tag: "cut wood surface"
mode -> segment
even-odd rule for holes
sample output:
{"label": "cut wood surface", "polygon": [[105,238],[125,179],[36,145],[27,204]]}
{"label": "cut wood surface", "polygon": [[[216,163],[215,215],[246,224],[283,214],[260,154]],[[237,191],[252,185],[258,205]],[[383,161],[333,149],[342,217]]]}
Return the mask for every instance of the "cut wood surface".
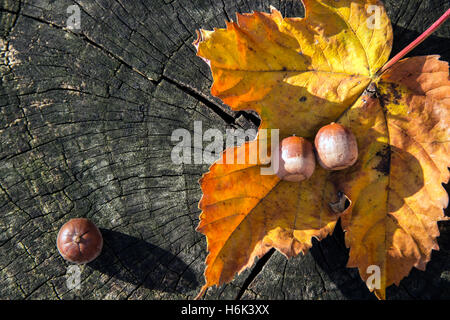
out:
{"label": "cut wood surface", "polygon": [[[201,193],[197,180],[208,170],[209,164],[175,164],[171,161],[172,131],[182,127],[193,133],[195,121],[202,121],[203,131],[215,127],[225,134],[226,129],[257,128],[260,119],[254,113],[233,111],[209,93],[212,80],[208,65],[196,56],[193,44],[196,29],[224,28],[226,20],[235,20],[235,12],[268,11],[271,4],[286,17],[303,16],[304,11],[300,0],[136,0],[35,1],[1,0],[0,5],[0,75],[0,299],[193,299],[203,284],[206,252],[206,238],[196,231]],[[339,225],[333,235],[315,244],[308,254],[287,260],[277,251],[272,250],[228,284],[206,290],[205,299],[374,299],[356,270],[346,268],[348,253],[344,243],[344,235]],[[56,240],[58,230],[68,219],[76,217],[88,217],[101,229],[104,239],[103,253],[94,261],[82,267],[80,289],[69,289],[66,282],[69,264],[57,253]],[[394,299],[450,299],[450,221],[440,225],[439,251],[434,251],[425,272],[414,269],[401,283],[388,289],[388,296]],[[394,28],[394,46],[391,57],[412,41],[450,7],[448,0],[383,1]],[[450,61],[450,21],[408,55],[440,54],[442,60]],[[81,14],[80,30],[67,29],[67,7],[77,5]]]}

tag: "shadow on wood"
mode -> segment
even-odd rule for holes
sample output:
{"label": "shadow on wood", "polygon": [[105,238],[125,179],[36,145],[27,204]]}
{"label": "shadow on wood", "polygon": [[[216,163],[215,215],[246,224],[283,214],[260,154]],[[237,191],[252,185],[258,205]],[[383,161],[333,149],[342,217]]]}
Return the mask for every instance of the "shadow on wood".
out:
{"label": "shadow on wood", "polygon": [[139,287],[144,287],[148,289],[170,292],[184,293],[196,288],[198,284],[194,272],[181,259],[169,252],[144,240],[111,230],[101,229],[104,240],[104,247],[101,255],[88,266],[117,279],[130,283]]}
{"label": "shadow on wood", "polygon": [[[441,56],[439,60],[450,61],[450,46],[441,46],[449,40],[446,38],[435,35],[431,35],[409,53],[405,56],[408,57],[438,54]],[[393,47],[391,53],[391,57],[392,57],[414,40],[419,36],[420,36],[421,32],[406,29],[397,25],[393,25],[394,37]]]}
{"label": "shadow on wood", "polygon": [[[393,285],[387,288],[387,295],[392,299],[450,299],[450,263],[450,221],[439,223],[441,235],[438,239],[440,251],[433,251],[431,259],[428,263],[425,271],[420,271],[414,267],[408,277],[404,278],[400,283],[399,287]],[[333,234],[319,242],[313,239],[313,246],[310,251],[316,262],[321,268],[330,278],[347,299],[376,299],[375,295],[370,293],[365,284],[361,279],[356,268],[346,268],[349,249],[345,248],[344,234],[339,221]]]}
{"label": "shadow on wood", "polygon": [[362,280],[356,268],[349,269],[346,266],[349,256],[349,249],[345,248],[344,233],[339,220],[332,235],[329,236],[319,242],[315,239],[313,239],[313,246],[310,250],[311,254],[316,262],[324,272],[328,275],[330,279],[347,299],[376,299],[375,295],[369,292],[365,284]]}

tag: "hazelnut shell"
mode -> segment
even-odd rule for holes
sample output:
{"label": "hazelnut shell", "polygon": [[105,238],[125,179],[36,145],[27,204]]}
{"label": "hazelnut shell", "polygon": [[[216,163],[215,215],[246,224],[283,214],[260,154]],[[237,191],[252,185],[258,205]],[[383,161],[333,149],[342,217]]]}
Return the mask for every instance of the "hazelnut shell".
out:
{"label": "hazelnut shell", "polygon": [[315,138],[315,147],[319,164],[325,169],[330,170],[340,170],[345,169],[353,165],[357,161],[358,155],[358,148],[356,139],[353,133],[347,128],[334,122],[321,128],[318,132]]}
{"label": "hazelnut shell", "polygon": [[57,240],[57,247],[60,254],[66,260],[78,264],[84,264],[92,261],[100,254],[103,246],[103,239],[100,231],[92,221],[84,218],[75,218],[70,220],[62,226],[58,233]]}
{"label": "hazelnut shell", "polygon": [[301,137],[291,136],[282,140],[279,151],[279,166],[277,174],[280,178],[287,181],[298,182],[309,178],[313,174],[315,167],[315,158],[312,144],[307,140]]}

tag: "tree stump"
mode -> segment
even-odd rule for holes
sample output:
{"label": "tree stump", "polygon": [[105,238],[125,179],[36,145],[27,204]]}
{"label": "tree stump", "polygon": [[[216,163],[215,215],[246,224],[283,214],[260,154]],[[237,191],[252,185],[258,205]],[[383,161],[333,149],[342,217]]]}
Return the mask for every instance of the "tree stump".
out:
{"label": "tree stump", "polygon": [[[171,160],[171,134],[175,129],[184,128],[193,133],[194,121],[202,121],[203,129],[257,128],[260,119],[252,112],[234,112],[209,93],[212,80],[208,66],[196,56],[193,44],[197,28],[225,27],[225,20],[234,19],[236,12],[269,11],[270,4],[279,9],[284,16],[303,16],[304,10],[300,0],[136,0],[57,0],[3,0],[1,4],[0,113],[0,299],[192,299],[203,283],[204,261],[207,253],[205,237],[196,232],[199,211],[197,206],[201,193],[197,180],[209,169],[207,164],[176,165]],[[355,269],[345,268],[348,254],[339,225],[333,235],[314,245],[309,254],[287,260],[274,249],[229,284],[207,290],[206,299],[374,299]],[[69,289],[67,272],[69,264],[59,256],[56,246],[57,231],[65,222],[74,217],[88,217],[100,227],[104,237],[104,249],[99,258],[81,268],[81,282],[79,287]],[[399,287],[390,287],[387,294],[396,299],[450,298],[450,225],[441,222],[440,251],[435,251],[425,273],[414,269]],[[384,2],[394,27],[394,54],[420,34],[448,8],[448,0],[389,1]],[[450,61],[450,26],[448,22],[409,55],[440,54],[443,60]],[[73,12],[67,9],[74,4],[80,11],[80,29],[69,29],[67,22]]]}

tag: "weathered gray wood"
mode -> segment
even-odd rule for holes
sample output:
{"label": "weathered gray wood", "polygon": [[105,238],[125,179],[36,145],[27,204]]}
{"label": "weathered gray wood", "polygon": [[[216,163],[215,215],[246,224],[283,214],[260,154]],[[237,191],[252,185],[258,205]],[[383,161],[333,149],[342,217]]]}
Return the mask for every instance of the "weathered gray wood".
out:
{"label": "weathered gray wood", "polygon": [[[235,12],[268,11],[271,4],[288,16],[303,16],[303,9],[299,0],[222,0],[140,0],[136,1],[110,0],[68,1],[36,0],[32,1],[2,0],[1,5],[0,35],[2,39],[0,64],[0,299],[181,299],[194,297],[202,284],[206,250],[204,237],[195,231],[199,212],[197,204],[201,194],[197,181],[208,165],[174,165],[170,160],[171,147],[170,136],[174,129],[185,128],[192,132],[194,121],[201,120],[205,129],[249,128],[258,123],[254,116],[233,112],[210,94],[211,76],[207,65],[196,56],[192,43],[197,28],[223,27],[225,19],[233,19]],[[277,252],[272,252],[229,284],[208,290],[207,299],[321,299],[372,298],[355,270],[344,268],[348,257],[339,227],[334,235],[315,245],[309,254],[288,261]],[[55,242],[58,228],[71,217],[87,217],[96,222],[104,234],[105,248],[98,259],[82,268],[81,290],[68,290],[66,283],[67,264],[57,253]],[[390,290],[394,298],[450,298],[450,225],[442,223],[441,252],[435,252],[426,272],[414,271],[399,287]],[[385,1],[395,27],[395,53],[416,37],[448,7],[448,0],[425,1]],[[448,23],[409,55],[440,54],[444,60],[450,60],[450,28]],[[81,8],[81,31],[66,29],[67,7],[74,4]]]}

